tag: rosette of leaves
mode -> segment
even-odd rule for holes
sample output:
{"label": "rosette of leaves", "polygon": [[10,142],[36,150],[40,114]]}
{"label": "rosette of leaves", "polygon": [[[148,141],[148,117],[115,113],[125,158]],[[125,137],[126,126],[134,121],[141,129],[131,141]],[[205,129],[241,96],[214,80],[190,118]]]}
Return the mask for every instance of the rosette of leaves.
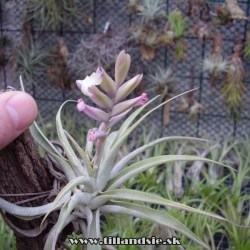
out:
{"label": "rosette of leaves", "polygon": [[12,54],[10,60],[10,62],[17,77],[21,75],[26,82],[33,83],[35,84],[37,77],[38,77],[45,74],[48,67],[48,57],[49,55],[47,51],[44,50],[40,44],[32,42],[28,43],[23,43],[25,42],[21,41],[12,47]]}
{"label": "rosette of leaves", "polygon": [[85,19],[87,22],[92,23],[92,19],[88,15],[84,14],[84,10],[88,7],[94,2],[90,1],[85,1],[73,0],[75,1],[67,0],[63,0],[59,1],[55,0],[25,0],[25,6],[27,13],[26,17],[28,21],[34,20],[38,26],[38,29],[51,29],[55,31],[60,29],[61,25],[68,25],[73,26],[72,22],[73,18],[79,17]]}
{"label": "rosette of leaves", "polygon": [[[155,89],[157,94],[161,94],[161,101],[164,102],[170,99],[173,95],[174,88],[174,84],[175,80],[173,76],[173,72],[171,68],[166,68],[168,69],[158,66],[157,65],[157,69],[154,74],[152,74],[148,75],[148,79],[155,85]],[[166,102],[163,108],[163,125],[166,126],[169,124],[170,120],[170,102]]]}
{"label": "rosette of leaves", "polygon": [[150,23],[150,22],[159,20],[160,19],[166,14],[165,9],[165,4],[163,0],[146,0],[142,1],[137,5],[138,15],[141,16],[142,16],[142,20],[144,24]]}
{"label": "rosette of leaves", "polygon": [[157,29],[159,24],[161,20],[165,15],[165,5],[162,0],[152,1],[154,0],[146,0],[140,2],[136,7],[138,17],[141,16],[141,20],[138,24],[133,24],[130,30],[131,35],[129,39],[134,40],[139,43],[142,56],[142,59],[149,60],[153,59],[155,56],[156,47],[159,42],[158,37],[158,33]]}
{"label": "rosette of leaves", "polygon": [[223,38],[221,34],[213,34],[213,47],[212,52],[210,56],[204,59],[203,64],[203,70],[209,72],[210,75],[211,87],[215,87],[215,83],[217,79],[221,74],[226,72],[228,68],[228,64],[227,60],[223,60],[221,53],[222,53],[222,40]]}
{"label": "rosette of leaves", "polygon": [[50,54],[50,58],[51,58],[50,62],[50,66],[48,69],[48,73],[51,84],[55,86],[59,87],[64,90],[66,89],[70,89],[70,90],[74,89],[74,86],[71,77],[69,76],[68,63],[68,50],[63,40],[63,39],[58,37],[57,40],[57,45],[58,43],[57,49],[53,50]]}
{"label": "rosette of leaves", "polygon": [[183,59],[184,57],[184,43],[183,38],[186,26],[186,20],[183,16],[182,12],[180,10],[176,9],[170,13],[167,17],[168,21],[166,25],[164,30],[164,34],[159,36],[159,40],[166,46],[170,45],[175,47],[175,57],[178,61],[178,59]]}
{"label": "rosette of leaves", "polygon": [[11,43],[7,36],[4,35],[0,37],[0,66],[3,66],[7,64],[9,60],[6,50],[7,48],[10,44]]}
{"label": "rosette of leaves", "polygon": [[127,38],[124,32],[112,32],[111,33],[101,34],[97,34],[93,35],[92,39],[88,40],[82,39],[80,43],[77,47],[75,52],[69,55],[69,67],[70,73],[80,78],[84,75],[87,75],[96,70],[98,66],[102,65],[105,70],[111,74],[112,74],[116,58],[121,49],[127,47],[129,51],[127,44]]}
{"label": "rosette of leaves", "polygon": [[236,120],[240,119],[243,111],[244,110],[243,105],[243,100],[245,95],[245,91],[246,89],[243,83],[243,78],[244,80],[245,73],[242,60],[241,58],[242,50],[242,41],[239,39],[235,39],[234,44],[233,52],[232,53],[228,58],[228,69],[226,73],[226,79],[223,83],[223,85],[221,91],[222,95],[229,110],[229,117]]}
{"label": "rosette of leaves", "polygon": [[[105,137],[97,141],[97,148],[93,153],[93,143],[87,139],[86,151],[83,150],[62,126],[61,113],[64,105],[70,101],[64,102],[57,113],[56,122],[58,136],[63,150],[62,154],[42,133],[35,122],[30,129],[34,138],[47,152],[48,157],[55,165],[51,166],[51,172],[59,182],[66,182],[66,185],[57,185],[58,193],[54,201],[45,205],[34,207],[25,207],[10,203],[0,197],[0,208],[4,211],[25,220],[29,220],[45,215],[41,227],[33,230],[25,230],[15,227],[16,231],[25,236],[37,235],[47,226],[49,213],[60,210],[59,214],[46,238],[44,250],[54,250],[59,236],[63,229],[69,224],[73,222],[75,226],[75,232],[83,234],[85,238],[102,238],[100,227],[100,215],[105,214],[124,214],[152,221],[172,230],[172,236],[179,232],[206,249],[210,248],[192,233],[184,224],[164,211],[159,211],[141,203],[155,204],[210,216],[219,220],[226,221],[222,216],[190,207],[152,194],[134,190],[121,189],[122,184],[134,176],[144,171],[164,163],[178,161],[198,161],[215,162],[201,157],[181,155],[168,155],[156,156],[129,165],[130,161],[144,151],[165,141],[188,139],[189,140],[202,140],[197,138],[177,137],[166,137],[155,140],[132,151],[117,163],[115,163],[118,152],[132,131],[153,111],[165,104],[165,102],[154,108],[137,120],[137,117],[143,109],[157,98],[157,96],[133,112],[124,122],[118,131],[111,132],[111,128],[107,129],[105,134],[92,129],[91,131]],[[115,78],[117,83],[105,74],[106,84],[117,84],[124,79],[128,63],[124,62],[123,54],[117,59]],[[94,109],[86,105],[81,98],[78,102],[78,108],[83,110],[93,117],[104,118],[108,124],[114,120],[105,119],[104,112],[99,109],[98,113],[91,113]],[[111,94],[117,91],[114,100],[119,100],[127,89],[122,86],[120,90],[109,88],[113,85],[105,85],[104,89]],[[100,99],[93,97],[95,101],[102,105],[107,104],[104,92],[100,94],[93,84],[93,89],[99,93]],[[101,245],[95,245],[87,244],[87,250],[101,249]],[[87,83],[98,75],[96,73],[86,79]],[[132,79],[124,86],[130,86],[136,79]],[[84,85],[81,90],[91,90]],[[54,170],[53,166],[57,166],[58,170]],[[111,112],[116,110],[111,107]],[[125,57],[130,62],[129,57]]]}

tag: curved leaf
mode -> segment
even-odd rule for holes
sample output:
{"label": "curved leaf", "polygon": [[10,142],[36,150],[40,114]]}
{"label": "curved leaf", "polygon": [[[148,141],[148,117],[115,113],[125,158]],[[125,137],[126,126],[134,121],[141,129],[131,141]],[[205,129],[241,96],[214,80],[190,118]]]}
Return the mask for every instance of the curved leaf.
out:
{"label": "curved leaf", "polygon": [[[42,222],[46,219],[49,214],[60,201],[65,194],[70,193],[72,189],[79,185],[83,185],[82,184],[89,188],[90,190],[92,189],[93,191],[94,187],[94,179],[91,177],[79,176],[81,177],[77,177],[67,184],[59,193],[53,202],[51,207],[49,211],[46,214]],[[75,194],[72,196],[73,197]]]}
{"label": "curved leaf", "polygon": [[228,222],[228,220],[214,213],[208,212],[194,208],[191,207],[186,205],[166,199],[162,198],[162,197],[143,192],[142,191],[123,189],[118,189],[116,190],[112,190],[104,192],[99,196],[98,196],[91,201],[92,206],[89,208],[93,209],[97,206],[99,207],[111,200],[118,200],[123,199],[137,201],[141,202],[146,202],[152,204],[156,204],[163,205],[177,209],[182,210],[189,212],[201,214],[212,217],[219,220]]}
{"label": "curved leaf", "polygon": [[100,208],[100,212],[107,213],[114,213],[130,215],[136,217],[144,219],[150,220],[156,223],[167,227],[175,231],[177,231],[181,233],[206,249],[211,249],[203,242],[191,231],[183,224],[179,221],[173,217],[163,212],[150,208],[134,204],[132,204],[124,202],[109,202],[109,204],[105,205]]}
{"label": "curved leaf", "polygon": [[86,154],[83,150],[77,143],[73,138],[68,132],[64,130],[65,133],[67,137],[68,137],[75,147],[77,151],[81,157],[83,161],[85,166],[86,166],[88,173],[89,176],[91,176],[93,172],[93,169],[89,160]]}
{"label": "curved leaf", "polygon": [[168,141],[177,140],[187,140],[198,141],[211,142],[211,141],[204,139],[190,137],[174,136],[169,136],[171,137],[166,137],[155,140],[151,142],[136,149],[121,159],[114,167],[111,172],[110,177],[111,178],[112,178],[117,174],[125,167],[128,162],[141,153],[150,148],[160,143]]}
{"label": "curved leaf", "polygon": [[[1,198],[0,199],[0,207],[2,210],[7,212],[17,217],[22,218],[28,220],[30,216],[31,220],[32,219],[35,217],[39,217],[45,214],[49,211],[51,210],[51,206],[53,205],[53,202],[48,204],[36,207],[22,207],[11,203]],[[62,204],[63,204],[69,199],[70,195],[68,192],[54,207],[53,211],[59,209]]]}
{"label": "curved leaf", "polygon": [[218,164],[225,167],[232,168],[230,167],[212,160],[200,157],[195,156],[177,155],[164,155],[162,156],[158,156],[149,158],[136,163],[124,169],[107,183],[107,185],[104,190],[109,190],[118,188],[121,185],[126,181],[132,177],[152,167],[165,163],[169,162],[182,161],[199,161],[210,162]]}
{"label": "curved leaf", "polygon": [[70,144],[69,141],[68,141],[63,129],[60,116],[61,115],[61,111],[64,105],[69,102],[77,102],[73,100],[68,100],[64,102],[59,109],[56,116],[56,126],[59,139],[62,144],[63,147],[69,160],[76,175],[77,176],[85,175],[86,176],[88,175],[87,171],[84,169],[81,163],[77,157]]}

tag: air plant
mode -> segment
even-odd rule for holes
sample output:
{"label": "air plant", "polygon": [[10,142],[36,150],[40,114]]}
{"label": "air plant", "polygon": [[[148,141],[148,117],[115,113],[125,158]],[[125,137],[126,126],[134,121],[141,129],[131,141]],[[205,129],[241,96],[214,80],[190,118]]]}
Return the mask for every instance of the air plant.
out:
{"label": "air plant", "polygon": [[7,48],[10,44],[11,43],[9,38],[5,35],[4,35],[0,37],[0,66],[3,66],[7,64],[9,60],[6,49],[7,49]]}
{"label": "air plant", "polygon": [[165,15],[164,4],[162,0],[146,0],[141,2],[137,5],[138,15],[142,17],[140,23],[132,24],[130,31],[130,40],[133,40],[139,43],[143,61],[144,60],[152,60],[155,56],[156,47],[159,42],[158,38],[159,34],[158,35],[157,29],[162,17]]}
{"label": "air plant", "polygon": [[130,29],[130,40],[133,40],[137,42],[140,46],[141,53],[143,61],[144,60],[151,60],[155,57],[156,49],[157,44],[159,43],[158,36],[159,35],[157,31],[153,28],[149,26],[143,25],[132,25],[132,27]]}
{"label": "air plant", "polygon": [[[0,198],[0,208],[7,213],[28,220],[45,215],[40,228],[33,231],[20,229],[14,226],[15,230],[23,235],[28,236],[32,233],[38,233],[45,228],[48,222],[53,223],[50,217],[52,212],[58,216],[45,240],[44,250],[54,250],[61,232],[68,224],[73,223],[75,232],[83,235],[87,241],[91,238],[99,238],[100,240],[97,245],[87,244],[87,250],[101,249],[101,243],[106,244],[101,234],[100,219],[101,214],[126,214],[131,216],[150,220],[172,230],[171,236],[175,235],[176,230],[203,247],[204,250],[210,248],[201,241],[185,226],[177,219],[164,212],[154,209],[142,203],[156,204],[210,216],[219,220],[227,221],[219,215],[197,209],[145,192],[122,188],[123,183],[142,172],[161,164],[177,161],[201,161],[212,162],[211,160],[199,157],[179,155],[165,155],[153,157],[129,165],[130,160],[151,147],[163,142],[177,139],[176,137],[163,137],[140,147],[131,152],[114,165],[118,152],[132,131],[153,111],[166,103],[161,104],[136,121],[137,115],[149,104],[154,101],[157,97],[148,102],[147,94],[125,101],[123,101],[141,81],[143,75],[138,75],[124,83],[131,61],[130,56],[123,51],[118,55],[115,65],[115,81],[107,75],[104,69],[100,67],[97,71],[88,76],[83,80],[77,80],[77,85],[84,95],[88,96],[98,107],[94,107],[86,104],[82,98],[77,101],[77,107],[78,111],[99,122],[101,126],[89,130],[86,145],[86,151],[83,150],[62,126],[61,119],[61,113],[64,105],[70,101],[64,102],[57,113],[56,120],[57,131],[63,153],[58,150],[41,132],[35,122],[30,129],[34,138],[47,152],[48,157],[51,161],[50,165],[51,173],[54,177],[57,184],[57,196],[53,202],[37,207],[26,207],[17,205]],[[127,118],[118,131],[110,132],[113,126],[129,113],[133,107],[144,105],[135,111]],[[104,92],[100,91],[99,84]],[[185,139],[178,137],[178,140]],[[53,168],[58,167],[59,171]],[[202,140],[197,138],[193,140]]]}
{"label": "air plant", "polygon": [[52,51],[50,54],[51,59],[50,62],[50,66],[48,69],[48,74],[52,85],[59,87],[63,90],[67,89],[71,89],[71,91],[74,87],[71,77],[69,76],[68,69],[68,50],[62,38],[58,37],[57,40],[57,45],[58,43],[57,49]]}
{"label": "air plant", "polygon": [[223,83],[222,90],[221,88],[222,95],[229,110],[229,114],[230,118],[235,119],[237,119],[236,120],[241,118],[241,114],[243,111],[243,101],[245,93],[245,87],[243,83],[244,75],[245,77],[245,72],[243,67],[243,63],[241,58],[242,50],[242,41],[239,39],[235,39],[234,44],[233,52],[232,53],[228,58],[228,69],[226,73],[226,79]]}
{"label": "air plant", "polygon": [[215,87],[215,83],[217,79],[221,74],[226,72],[228,67],[228,63],[227,60],[223,60],[221,53],[222,53],[222,42],[223,38],[221,34],[214,34],[212,35],[213,39],[213,46],[211,55],[207,58],[204,59],[203,64],[203,70],[209,72],[210,75],[211,87]]}
{"label": "air plant", "polygon": [[[156,92],[157,94],[161,94],[161,101],[164,102],[170,99],[173,95],[174,88],[174,84],[175,80],[173,76],[173,72],[171,68],[163,68],[157,65],[157,69],[154,74],[152,74],[148,75],[148,79],[155,85]],[[164,105],[163,110],[163,125],[166,126],[169,124],[170,120],[170,102],[168,102]]]}
{"label": "air plant", "polygon": [[142,58],[146,60],[150,60],[154,58],[155,57],[156,47],[157,43],[158,45],[158,32],[152,29],[147,29],[146,27],[143,31],[141,39],[140,47],[142,56]]}
{"label": "air plant", "polygon": [[[183,96],[179,99],[181,99],[181,103],[176,105],[175,108],[180,111],[183,112],[187,112],[188,114],[188,118],[189,120],[194,122],[197,121],[198,115],[200,113],[205,110],[206,110],[204,106],[197,101],[193,92],[189,92],[185,97]],[[192,68],[191,72],[190,81],[190,89],[193,89],[194,73]]]}
{"label": "air plant", "polygon": [[210,35],[210,31],[211,27],[210,26],[210,9],[208,5],[205,5],[204,9],[201,12],[201,14],[198,22],[190,32],[194,35],[197,35],[199,42],[202,43],[204,38],[209,36]]}
{"label": "air plant", "polygon": [[156,21],[162,17],[166,14],[165,9],[165,5],[163,0],[144,0],[138,5],[137,6],[138,11],[138,15],[142,16],[143,23],[147,24],[153,21]]}
{"label": "air plant", "polygon": [[215,20],[215,24],[216,26],[221,25],[232,25],[234,19],[239,19],[248,20],[248,19],[245,14],[245,13],[239,6],[237,0],[225,0],[225,3],[220,7],[215,9],[215,10],[217,14],[217,19]]}
{"label": "air plant", "polygon": [[92,39],[88,41],[83,38],[80,43],[77,47],[75,52],[70,55],[69,63],[70,73],[71,73],[79,77],[83,75],[87,75],[94,71],[98,66],[102,65],[105,70],[111,74],[113,73],[113,68],[117,55],[121,49],[126,47],[129,51],[129,46],[127,46],[127,38],[124,32],[118,32],[113,31],[103,34],[99,34],[93,35]]}
{"label": "air plant", "polygon": [[36,79],[40,76],[45,74],[48,66],[47,67],[48,58],[49,54],[45,51],[39,43],[37,43],[31,42],[30,44],[24,43],[21,39],[12,49],[12,54],[10,60],[10,62],[17,77],[21,75],[26,82],[31,82],[35,84],[36,84]]}
{"label": "air plant", "polygon": [[184,57],[184,43],[183,38],[186,26],[186,20],[183,16],[182,12],[180,10],[176,9],[175,10],[171,12],[168,16],[168,21],[164,29],[164,33],[163,34],[159,36],[159,39],[164,45],[169,46],[175,46],[175,55],[176,59],[183,59]]}
{"label": "air plant", "polygon": [[27,11],[26,21],[34,20],[37,24],[39,29],[43,30],[46,29],[51,29],[54,31],[59,30],[61,25],[68,25],[73,26],[72,21],[75,17],[81,18],[85,20],[90,23],[92,23],[92,19],[88,15],[84,14],[84,9],[91,5],[93,1],[88,1],[83,5],[80,0],[75,1],[65,0],[58,1],[54,0],[25,0],[25,7]]}

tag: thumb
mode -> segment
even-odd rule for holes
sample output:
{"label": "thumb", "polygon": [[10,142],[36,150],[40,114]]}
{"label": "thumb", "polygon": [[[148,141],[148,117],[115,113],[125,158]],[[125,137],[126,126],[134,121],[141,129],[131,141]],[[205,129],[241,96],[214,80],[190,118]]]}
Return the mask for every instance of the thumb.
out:
{"label": "thumb", "polygon": [[29,127],[32,123],[36,117],[37,113],[37,106],[35,101],[29,94],[19,91],[7,91],[9,92],[0,93],[0,150],[7,145],[17,137]]}

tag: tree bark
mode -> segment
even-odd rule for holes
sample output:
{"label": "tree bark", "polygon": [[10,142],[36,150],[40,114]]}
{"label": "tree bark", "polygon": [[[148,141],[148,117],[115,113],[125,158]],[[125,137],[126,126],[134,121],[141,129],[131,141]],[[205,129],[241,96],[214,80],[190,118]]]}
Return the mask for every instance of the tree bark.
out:
{"label": "tree bark", "polygon": [[[53,190],[52,186],[54,177],[51,175],[46,162],[39,154],[29,129],[28,129],[10,144],[0,151],[0,194],[17,194],[38,193]],[[16,238],[16,245],[18,250],[42,250],[44,245],[46,235],[52,227],[50,223],[41,234],[33,238],[25,237],[14,231]],[[12,203],[21,203],[21,206],[30,206],[28,207],[40,206],[47,202],[45,197],[32,200],[22,203],[21,201],[35,197],[33,196],[19,196],[7,196],[1,197]],[[39,218],[29,221],[25,221],[6,213],[7,218],[16,226],[26,230],[35,228],[40,226],[43,216]],[[0,91],[0,93],[6,91]]]}

